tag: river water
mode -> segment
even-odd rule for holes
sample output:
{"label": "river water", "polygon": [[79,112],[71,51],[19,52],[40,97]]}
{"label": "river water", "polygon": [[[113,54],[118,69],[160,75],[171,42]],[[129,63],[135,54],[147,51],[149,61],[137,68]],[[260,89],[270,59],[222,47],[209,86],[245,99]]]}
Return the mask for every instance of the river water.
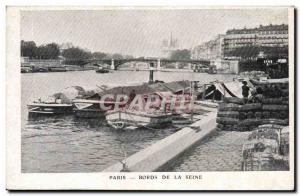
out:
{"label": "river water", "polygon": [[[115,163],[121,160],[126,156],[129,156],[165,137],[175,132],[173,128],[168,128],[157,130],[144,129],[123,131],[115,130],[110,127],[101,119],[79,119],[72,116],[43,117],[34,119],[28,119],[28,113],[26,105],[35,99],[58,92],[67,87],[76,85],[87,87],[94,87],[97,85],[115,85],[134,84],[148,81],[149,75],[149,71],[116,71],[112,73],[104,74],[98,74],[93,71],[77,71],[72,72],[42,73],[30,73],[21,75],[21,81],[22,143],[22,172],[34,173],[41,172],[98,172]],[[166,82],[182,80],[196,80],[205,83],[216,80],[225,81],[232,81],[233,75],[220,75],[222,74],[210,75],[205,73],[177,72],[154,72],[154,80],[162,80]]]}

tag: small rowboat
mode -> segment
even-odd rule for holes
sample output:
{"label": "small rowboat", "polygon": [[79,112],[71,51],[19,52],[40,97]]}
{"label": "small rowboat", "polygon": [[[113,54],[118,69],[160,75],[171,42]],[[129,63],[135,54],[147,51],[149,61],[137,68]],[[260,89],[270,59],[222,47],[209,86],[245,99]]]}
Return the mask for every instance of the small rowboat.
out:
{"label": "small rowboat", "polygon": [[101,67],[97,69],[94,71],[97,73],[108,73],[111,71],[109,69],[103,68]]}
{"label": "small rowboat", "polygon": [[27,105],[29,116],[48,115],[70,114],[74,113],[73,112],[73,101],[76,97],[83,96],[81,95],[85,93],[85,91],[82,87],[78,86],[73,86],[63,89],[62,91],[49,96],[40,98],[31,103]]}

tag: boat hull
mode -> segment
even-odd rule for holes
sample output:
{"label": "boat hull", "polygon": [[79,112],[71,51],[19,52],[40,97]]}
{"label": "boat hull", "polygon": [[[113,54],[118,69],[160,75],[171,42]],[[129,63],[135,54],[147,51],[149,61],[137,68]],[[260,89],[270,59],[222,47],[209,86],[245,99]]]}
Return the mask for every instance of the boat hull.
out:
{"label": "boat hull", "polygon": [[105,111],[93,109],[80,109],[74,108],[73,110],[76,117],[81,118],[103,118],[105,117],[104,112]]}
{"label": "boat hull", "polygon": [[129,126],[144,127],[148,127],[157,128],[165,126],[173,121],[172,120],[172,115],[170,114],[163,114],[157,115],[142,113],[134,112],[114,111],[115,112],[110,112],[106,114],[106,119],[108,123],[109,124],[115,128],[119,126],[122,128]]}
{"label": "boat hull", "polygon": [[28,106],[27,104],[28,112],[29,116],[49,116],[65,114],[72,114],[73,112],[73,108],[72,104],[29,104]]}
{"label": "boat hull", "polygon": [[106,111],[100,109],[100,103],[96,101],[92,100],[78,100],[74,101],[74,106],[73,110],[76,117],[81,118],[103,118],[105,117],[105,113]]}
{"label": "boat hull", "polygon": [[104,69],[100,70],[102,69],[94,71],[97,73],[109,73],[109,70]]}

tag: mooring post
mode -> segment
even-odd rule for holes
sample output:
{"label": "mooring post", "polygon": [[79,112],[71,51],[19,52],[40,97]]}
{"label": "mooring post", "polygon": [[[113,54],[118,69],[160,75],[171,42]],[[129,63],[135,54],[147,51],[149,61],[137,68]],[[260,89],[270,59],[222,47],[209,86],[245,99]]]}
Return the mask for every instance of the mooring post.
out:
{"label": "mooring post", "polygon": [[154,64],[151,62],[149,67],[150,71],[149,80],[149,84],[153,83],[153,76],[154,68]]}

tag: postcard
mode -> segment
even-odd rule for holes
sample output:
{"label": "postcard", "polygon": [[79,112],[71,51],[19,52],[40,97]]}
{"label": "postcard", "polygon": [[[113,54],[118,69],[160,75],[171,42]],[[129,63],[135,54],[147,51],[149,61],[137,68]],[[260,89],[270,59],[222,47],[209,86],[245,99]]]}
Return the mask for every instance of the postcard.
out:
{"label": "postcard", "polygon": [[294,7],[96,7],[53,7],[39,6],[27,7],[7,6],[7,33],[6,134],[6,166],[6,189],[11,190],[79,190],[190,191],[247,190],[290,191],[295,190],[295,175],[294,62]]}

